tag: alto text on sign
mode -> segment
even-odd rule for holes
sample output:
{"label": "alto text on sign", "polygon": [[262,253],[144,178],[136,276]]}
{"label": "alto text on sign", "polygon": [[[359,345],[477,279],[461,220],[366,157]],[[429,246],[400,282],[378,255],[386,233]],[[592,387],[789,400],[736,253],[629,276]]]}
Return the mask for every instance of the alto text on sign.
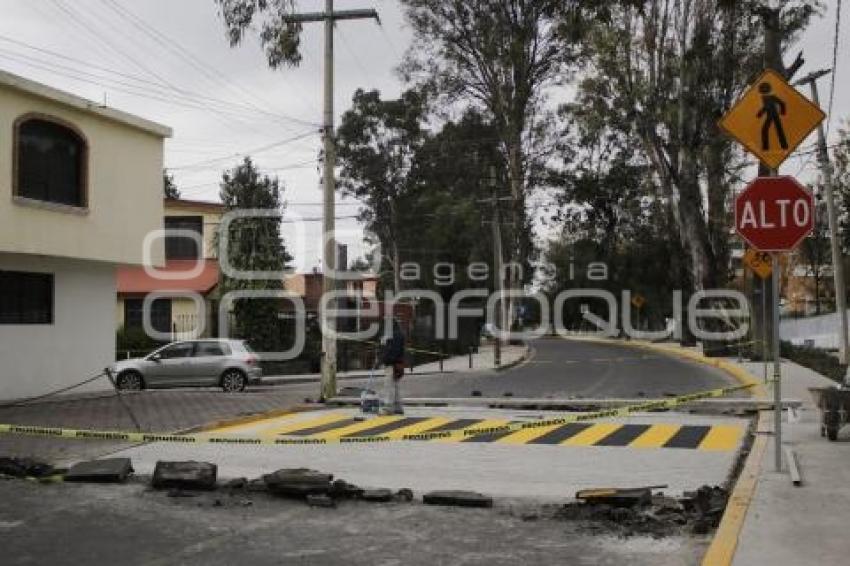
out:
{"label": "alto text on sign", "polygon": [[810,191],[790,177],[762,177],[753,182],[735,199],[735,224],[737,233],[757,250],[774,252],[791,250],[811,232],[814,224],[814,199]]}

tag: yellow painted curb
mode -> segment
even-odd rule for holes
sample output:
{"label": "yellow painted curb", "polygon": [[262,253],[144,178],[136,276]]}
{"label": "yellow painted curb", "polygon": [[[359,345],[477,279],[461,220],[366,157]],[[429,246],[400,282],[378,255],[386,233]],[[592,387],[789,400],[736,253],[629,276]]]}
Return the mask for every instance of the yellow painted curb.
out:
{"label": "yellow painted curb", "polygon": [[[739,539],[749,507],[755,494],[763,458],[766,450],[768,438],[763,435],[756,435],[750,452],[729,499],[720,523],[713,539],[702,561],[702,566],[726,566],[732,564]],[[767,417],[760,413],[758,430],[762,429],[762,425],[767,423]]]}

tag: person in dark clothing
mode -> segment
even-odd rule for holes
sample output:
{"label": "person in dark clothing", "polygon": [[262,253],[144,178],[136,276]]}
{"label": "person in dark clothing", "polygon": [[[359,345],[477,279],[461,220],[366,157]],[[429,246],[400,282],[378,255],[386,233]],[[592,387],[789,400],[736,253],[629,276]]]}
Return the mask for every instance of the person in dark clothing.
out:
{"label": "person in dark clothing", "polygon": [[392,336],[386,339],[383,350],[382,360],[385,370],[384,402],[380,414],[403,414],[403,407],[398,384],[404,373],[405,338],[398,321],[394,320],[392,327]]}

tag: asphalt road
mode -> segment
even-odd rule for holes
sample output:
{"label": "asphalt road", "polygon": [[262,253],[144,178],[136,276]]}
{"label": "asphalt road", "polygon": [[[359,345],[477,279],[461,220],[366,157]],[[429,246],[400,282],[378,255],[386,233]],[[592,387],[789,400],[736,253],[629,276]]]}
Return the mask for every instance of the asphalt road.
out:
{"label": "asphalt road", "polygon": [[[483,397],[500,397],[509,393],[516,397],[551,398],[652,398],[683,394],[735,384],[725,372],[705,365],[670,356],[615,343],[603,344],[557,338],[544,338],[532,342],[531,355],[527,361],[507,370],[466,373],[419,375],[409,373],[402,382],[403,395],[411,397],[467,397],[478,391]],[[302,393],[306,397],[315,396],[318,388],[317,383],[283,386],[289,391]],[[341,380],[340,387],[364,387],[369,380]],[[380,389],[382,383],[378,382],[373,386]]]}

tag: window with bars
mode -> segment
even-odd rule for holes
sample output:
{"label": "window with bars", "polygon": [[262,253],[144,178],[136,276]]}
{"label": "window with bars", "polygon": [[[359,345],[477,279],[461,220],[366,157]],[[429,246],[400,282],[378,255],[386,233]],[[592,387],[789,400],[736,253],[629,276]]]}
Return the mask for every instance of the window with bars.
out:
{"label": "window with bars", "polygon": [[87,147],[84,138],[72,128],[50,119],[38,117],[20,119],[16,125],[15,140],[16,163],[15,182],[15,195],[29,199],[77,207],[87,207],[86,187]]}
{"label": "window with bars", "polygon": [[[164,333],[171,332],[172,328],[172,318],[171,299],[167,298],[160,298],[152,301],[150,317],[151,325],[155,331]],[[124,300],[124,323],[125,329],[143,329],[143,310],[144,298],[128,298]]]}
{"label": "window with bars", "polygon": [[[165,249],[166,259],[200,259],[202,251],[195,240],[183,235],[172,235],[166,232],[165,245]],[[164,226],[167,231],[172,230],[188,230],[198,233],[203,239],[203,217],[199,216],[170,216],[165,218]]]}

